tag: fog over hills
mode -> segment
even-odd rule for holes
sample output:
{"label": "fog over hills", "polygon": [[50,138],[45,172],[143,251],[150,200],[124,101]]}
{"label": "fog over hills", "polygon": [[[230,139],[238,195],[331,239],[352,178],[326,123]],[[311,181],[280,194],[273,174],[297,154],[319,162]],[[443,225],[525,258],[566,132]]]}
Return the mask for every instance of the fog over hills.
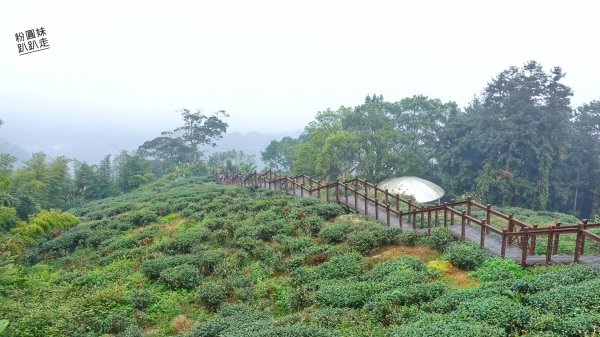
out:
{"label": "fog over hills", "polygon": [[[16,157],[20,163],[26,160],[35,152],[41,151],[45,153],[51,158],[62,155],[90,163],[97,163],[107,154],[117,154],[122,150],[132,151],[136,149],[145,141],[150,140],[160,135],[161,129],[137,128],[127,125],[111,124],[92,127],[79,125],[67,125],[58,132],[52,126],[44,127],[38,124],[31,125],[28,133],[19,132],[9,124],[0,128],[0,153],[9,153]],[[237,131],[227,132],[222,139],[217,142],[217,147],[207,147],[203,149],[207,156],[211,153],[232,150],[242,151],[255,157],[260,167],[260,153],[272,140],[290,136],[295,137],[299,135],[301,130],[278,133],[272,133],[252,132],[244,133]]]}

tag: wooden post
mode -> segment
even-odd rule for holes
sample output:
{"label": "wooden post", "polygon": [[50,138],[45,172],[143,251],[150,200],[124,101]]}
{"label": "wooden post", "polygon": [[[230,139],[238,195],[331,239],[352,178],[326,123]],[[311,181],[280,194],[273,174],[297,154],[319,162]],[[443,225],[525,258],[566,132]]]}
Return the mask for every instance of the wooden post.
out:
{"label": "wooden post", "polygon": [[443,221],[444,227],[446,228],[448,227],[447,216],[447,212],[448,204],[446,201],[444,204]]}
{"label": "wooden post", "polygon": [[337,187],[335,189],[336,193],[336,202],[339,203],[339,182],[337,182],[335,186]]}
{"label": "wooden post", "polygon": [[454,212],[450,212],[450,225],[454,225]]}
{"label": "wooden post", "polygon": [[309,188],[308,193],[309,191],[309,197],[312,197],[312,192],[313,186],[312,188],[313,184],[312,181],[312,177],[309,177]]}
{"label": "wooden post", "polygon": [[320,198],[321,190],[321,186],[319,182],[317,182],[317,196],[319,200]]}
{"label": "wooden post", "polygon": [[374,186],[374,199],[377,200],[378,198],[378,187],[376,183]]}
{"label": "wooden post", "polygon": [[[537,238],[537,236],[536,234],[532,234],[531,237],[531,243],[529,249],[529,254],[531,255],[535,255],[535,250]],[[533,225],[533,228],[536,229],[538,228],[538,225]]]}
{"label": "wooden post", "polygon": [[[581,243],[580,254],[582,255],[584,254],[585,244],[585,234],[584,236],[582,232],[582,238]],[[588,222],[588,220],[583,218],[582,223],[583,230],[586,230],[586,226]]]}
{"label": "wooden post", "polygon": [[368,195],[368,184],[367,180],[364,180],[365,197],[365,199]]}
{"label": "wooden post", "polygon": [[300,185],[300,192],[302,198],[304,195],[304,183]]}
{"label": "wooden post", "polygon": [[481,230],[480,242],[480,246],[483,250],[484,247],[484,245],[486,230],[486,220],[484,219],[482,219]]}
{"label": "wooden post", "polygon": [[365,192],[364,202],[365,200],[364,210],[364,214],[367,215],[368,215],[368,197]]}
{"label": "wooden post", "polygon": [[[487,204],[486,207],[486,222],[489,226],[491,224],[490,213],[491,208],[492,206],[491,204]],[[489,234],[490,232],[489,228],[486,228],[486,234]]]}
{"label": "wooden post", "polygon": [[284,177],[285,185],[285,191],[287,195],[288,193],[288,180],[287,176]]}
{"label": "wooden post", "polygon": [[300,173],[302,174],[302,185],[306,184],[305,183],[305,177],[304,173]]}
{"label": "wooden post", "polygon": [[582,232],[584,229],[583,224],[578,224],[578,229],[577,233],[575,249],[574,256],[574,262],[578,262],[580,254],[582,254],[582,250],[583,246],[582,242],[584,239],[583,232]]}
{"label": "wooden post", "polygon": [[344,189],[345,203],[347,207],[348,205],[348,184],[346,183],[344,183]]}
{"label": "wooden post", "polygon": [[503,228],[502,233],[501,249],[500,256],[503,258],[505,258],[506,250],[506,243],[507,239],[506,235],[507,231],[508,230],[504,229]]}
{"label": "wooden post", "polygon": [[523,228],[523,233],[521,241],[522,241],[522,248],[521,265],[522,267],[526,267],[526,262],[528,247],[529,236],[528,232],[528,228]]}
{"label": "wooden post", "polygon": [[[472,198],[473,197],[469,196],[467,198],[468,203],[467,201],[467,215],[471,216],[471,206]],[[470,220],[468,218],[467,223],[468,224],[470,224]]]}
{"label": "wooden post", "polygon": [[399,222],[399,226],[402,230],[402,223],[403,211],[400,210],[398,213]]}
{"label": "wooden post", "polygon": [[389,204],[389,193],[387,187],[385,190],[385,203],[388,204]]}
{"label": "wooden post", "polygon": [[[508,225],[508,232],[514,232],[513,215],[514,214],[509,214]],[[509,236],[507,241],[509,245],[513,243],[513,237],[511,236]]]}
{"label": "wooden post", "polygon": [[395,196],[396,198],[396,212],[398,213],[400,212],[399,205],[399,195],[397,192]]}
{"label": "wooden post", "polygon": [[386,203],[386,207],[387,219],[387,224],[389,227],[390,223],[390,207],[389,203]]}
{"label": "wooden post", "polygon": [[465,231],[466,219],[465,214],[466,216],[466,211],[462,210],[464,211],[461,211],[461,234],[460,238],[461,240],[465,240]]}
{"label": "wooden post", "polygon": [[354,208],[357,213],[358,211],[358,190],[356,187],[354,190]]}
{"label": "wooden post", "polygon": [[[413,222],[412,220],[413,229],[416,230],[416,211],[413,211]],[[409,218],[410,220],[410,215]]]}
{"label": "wooden post", "polygon": [[554,226],[550,226],[549,228],[548,226],[548,239],[546,252],[545,259],[545,264],[548,265],[551,261],[551,257],[553,249],[553,237],[554,239],[553,230]]}
{"label": "wooden post", "polygon": [[[553,241],[553,247],[552,254],[556,255],[558,254],[559,242],[559,232],[555,233]],[[556,228],[560,228],[561,224],[559,221],[557,224],[556,222]]]}
{"label": "wooden post", "polygon": [[431,207],[428,206],[427,209],[427,229],[429,235],[431,232]]}
{"label": "wooden post", "polygon": [[438,226],[439,218],[438,214],[439,210],[439,206],[440,206],[439,200],[436,204],[436,206],[434,216],[434,226]]}
{"label": "wooden post", "polygon": [[376,198],[374,199],[375,209],[375,219],[378,220],[378,199]]}

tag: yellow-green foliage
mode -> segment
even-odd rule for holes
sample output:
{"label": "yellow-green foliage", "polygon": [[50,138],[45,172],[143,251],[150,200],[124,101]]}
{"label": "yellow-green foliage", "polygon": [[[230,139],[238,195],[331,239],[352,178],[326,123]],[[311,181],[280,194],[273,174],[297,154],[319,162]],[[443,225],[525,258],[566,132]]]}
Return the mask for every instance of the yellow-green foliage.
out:
{"label": "yellow-green foliage", "polygon": [[24,241],[33,242],[37,238],[54,230],[62,229],[66,229],[73,226],[78,222],[78,218],[69,213],[60,211],[60,210],[51,209],[49,210],[44,210],[29,216],[28,222],[19,222],[18,226],[11,230],[12,232],[18,234]]}

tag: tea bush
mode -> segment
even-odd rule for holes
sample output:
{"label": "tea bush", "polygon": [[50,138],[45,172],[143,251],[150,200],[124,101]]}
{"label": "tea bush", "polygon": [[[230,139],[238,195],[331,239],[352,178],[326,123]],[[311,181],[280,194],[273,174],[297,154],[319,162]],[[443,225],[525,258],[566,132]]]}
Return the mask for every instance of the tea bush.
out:
{"label": "tea bush", "polygon": [[466,242],[453,242],[446,248],[446,252],[444,256],[447,259],[455,266],[461,269],[468,270],[472,270],[480,266],[488,256],[487,254],[478,247]]}
{"label": "tea bush", "polygon": [[198,271],[196,267],[189,264],[184,264],[171,267],[167,268],[161,271],[159,275],[159,281],[164,283],[171,288],[175,289],[179,288],[190,289],[194,288],[200,281],[200,277]]}

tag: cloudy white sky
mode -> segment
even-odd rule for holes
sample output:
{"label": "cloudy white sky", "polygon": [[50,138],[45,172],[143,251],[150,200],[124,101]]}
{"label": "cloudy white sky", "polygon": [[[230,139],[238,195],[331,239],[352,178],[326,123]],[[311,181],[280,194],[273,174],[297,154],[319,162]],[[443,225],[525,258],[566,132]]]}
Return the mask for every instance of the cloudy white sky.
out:
{"label": "cloudy white sky", "polygon": [[[600,22],[597,18],[600,8],[596,1],[317,1],[63,1],[4,0],[0,5],[0,117],[7,123],[0,130],[0,136],[31,151],[38,149],[68,152],[87,144],[98,151],[130,147],[179,124],[178,108],[228,110],[231,130],[273,132],[300,130],[319,110],[359,104],[368,93],[377,93],[392,101],[416,94],[456,101],[462,107],[503,69],[535,59],[546,67],[561,66],[567,74],[565,82],[575,90],[574,106],[600,97],[600,49],[597,44]],[[51,49],[19,57],[15,33],[38,27],[45,27]]]}

